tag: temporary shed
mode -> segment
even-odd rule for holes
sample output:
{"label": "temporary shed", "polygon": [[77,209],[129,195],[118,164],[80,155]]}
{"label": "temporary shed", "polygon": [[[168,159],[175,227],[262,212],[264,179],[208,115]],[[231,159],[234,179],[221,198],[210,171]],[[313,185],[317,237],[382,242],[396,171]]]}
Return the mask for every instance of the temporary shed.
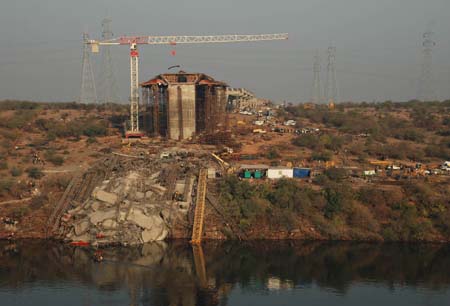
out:
{"label": "temporary shed", "polygon": [[307,178],[311,176],[311,169],[309,168],[294,168],[293,171],[293,177],[296,178]]}
{"label": "temporary shed", "polygon": [[240,173],[241,177],[246,178],[251,178],[260,179],[266,176],[267,171],[269,168],[269,166],[261,164],[257,165],[245,165],[245,164],[240,166]]}
{"label": "temporary shed", "polygon": [[277,168],[269,168],[267,172],[267,177],[270,179],[291,178],[293,178],[293,169],[291,168],[275,167]]}

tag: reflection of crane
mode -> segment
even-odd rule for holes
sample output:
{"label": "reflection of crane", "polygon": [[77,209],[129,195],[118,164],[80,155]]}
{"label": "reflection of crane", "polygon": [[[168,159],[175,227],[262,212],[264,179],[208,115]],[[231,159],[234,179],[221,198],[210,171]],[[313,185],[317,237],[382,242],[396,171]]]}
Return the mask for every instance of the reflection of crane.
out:
{"label": "reflection of crane", "polygon": [[130,122],[130,129],[126,132],[126,137],[141,137],[142,135],[139,130],[139,112],[138,108],[139,102],[138,75],[138,59],[139,55],[137,46],[142,44],[147,45],[164,45],[187,44],[212,43],[250,42],[257,41],[284,40],[288,38],[288,34],[263,34],[259,35],[227,35],[205,36],[133,36],[123,37],[100,41],[96,40],[86,40],[85,43],[91,45],[92,52],[99,53],[99,46],[126,45],[130,47],[130,111],[131,115]]}

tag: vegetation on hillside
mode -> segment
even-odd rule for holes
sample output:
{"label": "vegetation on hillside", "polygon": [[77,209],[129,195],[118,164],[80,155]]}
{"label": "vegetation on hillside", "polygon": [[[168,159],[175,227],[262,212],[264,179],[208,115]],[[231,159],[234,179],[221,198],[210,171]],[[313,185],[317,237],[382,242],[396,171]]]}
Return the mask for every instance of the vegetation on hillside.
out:
{"label": "vegetation on hillside", "polygon": [[[230,219],[235,220],[244,231],[263,229],[265,223],[289,232],[299,227],[312,226],[324,239],[345,240],[363,240],[414,241],[435,240],[448,240],[450,236],[450,192],[443,186],[438,186],[422,182],[406,184],[400,192],[375,188],[371,186],[354,188],[344,180],[345,174],[339,169],[330,169],[315,180],[321,186],[320,190],[315,190],[295,180],[283,179],[272,185],[266,183],[260,184],[251,184],[247,181],[243,181],[233,176],[226,177],[219,184],[221,203]],[[262,232],[260,238],[265,238]]]}

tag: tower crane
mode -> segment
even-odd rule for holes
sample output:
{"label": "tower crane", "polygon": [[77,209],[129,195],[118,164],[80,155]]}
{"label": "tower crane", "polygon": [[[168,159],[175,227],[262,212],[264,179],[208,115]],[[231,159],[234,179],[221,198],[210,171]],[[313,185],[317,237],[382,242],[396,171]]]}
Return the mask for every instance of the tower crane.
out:
{"label": "tower crane", "polygon": [[128,45],[130,49],[130,128],[126,133],[126,137],[140,137],[143,135],[139,130],[139,84],[138,75],[139,71],[138,62],[139,54],[138,49],[138,45],[165,45],[188,44],[221,43],[246,42],[266,41],[279,40],[284,40],[288,39],[288,34],[283,33],[279,34],[268,34],[246,35],[220,35],[198,36],[124,36],[107,40],[86,40],[85,43],[91,46],[92,53],[98,53],[100,46]]}

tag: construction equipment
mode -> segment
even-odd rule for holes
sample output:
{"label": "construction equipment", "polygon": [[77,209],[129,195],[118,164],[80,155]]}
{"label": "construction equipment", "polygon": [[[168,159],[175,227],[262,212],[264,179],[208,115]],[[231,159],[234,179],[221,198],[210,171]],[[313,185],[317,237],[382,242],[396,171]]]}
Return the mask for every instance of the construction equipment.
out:
{"label": "construction equipment", "polygon": [[99,53],[99,46],[128,45],[130,48],[130,125],[129,129],[126,133],[126,138],[139,138],[143,136],[139,129],[139,93],[138,62],[139,54],[137,45],[165,45],[188,44],[219,43],[246,42],[266,41],[279,40],[284,40],[288,39],[288,34],[284,33],[282,34],[241,35],[221,35],[199,36],[127,36],[106,40],[94,40],[86,39],[84,43],[91,46],[92,53]]}
{"label": "construction equipment", "polygon": [[193,226],[191,244],[200,244],[202,238],[204,219],[205,203],[207,184],[207,168],[201,168],[199,174],[197,190],[197,195],[195,211],[194,216],[194,222]]}
{"label": "construction equipment", "polygon": [[225,161],[216,154],[215,153],[211,153],[211,154],[214,158],[219,164],[222,168],[224,172],[225,173],[229,174],[233,173],[236,169],[232,167],[229,163]]}

